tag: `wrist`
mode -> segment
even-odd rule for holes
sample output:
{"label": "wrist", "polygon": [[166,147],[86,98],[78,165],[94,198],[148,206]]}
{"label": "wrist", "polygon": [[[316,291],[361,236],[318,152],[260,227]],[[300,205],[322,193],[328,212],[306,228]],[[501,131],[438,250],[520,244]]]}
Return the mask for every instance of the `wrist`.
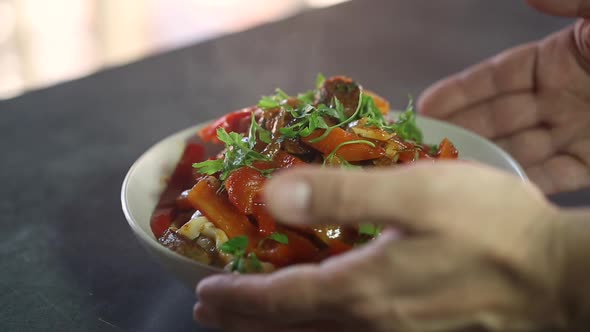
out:
{"label": "wrist", "polygon": [[561,287],[564,301],[565,309],[568,313],[572,328],[580,328],[585,329],[590,323],[590,213],[590,209],[565,209],[560,212],[559,217],[561,243],[563,247],[561,278]]}

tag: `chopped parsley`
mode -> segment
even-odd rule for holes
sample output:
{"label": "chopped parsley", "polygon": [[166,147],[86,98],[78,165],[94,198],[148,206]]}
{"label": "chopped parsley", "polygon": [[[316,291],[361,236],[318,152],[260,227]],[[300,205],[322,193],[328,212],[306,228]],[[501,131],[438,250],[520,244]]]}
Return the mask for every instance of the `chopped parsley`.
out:
{"label": "chopped parsley", "polygon": [[[377,107],[373,98],[361,91],[355,112],[351,116],[346,116],[344,106],[337,98],[333,98],[330,105],[321,104],[315,105],[315,95],[325,82],[325,77],[320,73],[316,79],[316,89],[297,95],[299,106],[294,108],[286,102],[291,97],[281,89],[276,89],[275,95],[262,97],[258,104],[261,109],[266,110],[282,107],[293,119],[290,125],[279,129],[281,135],[279,139],[307,137],[320,128],[325,131],[319,136],[309,141],[313,143],[319,142],[328,136],[333,129],[345,126],[355,121],[363,120],[366,126],[373,127],[398,135],[402,139],[421,144],[423,139],[422,133],[416,124],[416,117],[411,96],[406,110],[399,115],[397,121],[390,123]],[[235,170],[244,166],[254,168],[253,163],[257,161],[270,161],[270,157],[259,152],[254,149],[258,140],[268,144],[272,143],[273,138],[271,132],[261,127],[257,122],[253,114],[248,136],[233,132],[229,133],[220,127],[217,132],[218,139],[225,144],[226,150],[222,159],[204,161],[193,165],[201,174],[212,175],[220,173],[219,177],[222,182]],[[358,168],[336,154],[337,150],[344,145],[358,143],[376,146],[365,139],[341,144],[325,158],[324,164],[332,162],[334,158],[340,159],[340,166],[347,168]],[[263,175],[268,176],[275,170],[259,170]],[[329,125],[330,119],[337,123]]]}
{"label": "chopped parsley", "polygon": [[404,140],[413,141],[418,144],[422,143],[423,137],[421,130],[416,126],[416,116],[413,105],[413,101],[411,97],[405,111],[401,113],[396,121],[389,124],[385,117],[377,107],[372,97],[367,95],[363,95],[358,116],[360,118],[365,118],[368,126],[373,126],[391,133],[394,133]]}
{"label": "chopped parsley", "polygon": [[258,245],[260,248],[265,241],[270,240],[277,242],[281,244],[287,245],[289,242],[287,235],[286,235],[282,233],[275,232],[261,240]]}
{"label": "chopped parsley", "polygon": [[234,255],[238,255],[241,253],[245,252],[246,249],[248,245],[248,240],[247,236],[238,236],[231,239],[224,243],[220,246],[220,250],[228,254]]}
{"label": "chopped parsley", "polygon": [[377,237],[381,232],[383,227],[372,224],[361,224],[359,227],[359,234],[364,235],[370,236],[371,237]]}
{"label": "chopped parsley", "polygon": [[221,173],[219,179],[223,181],[228,177],[231,172],[241,167],[245,166],[255,168],[251,165],[257,161],[270,161],[269,157],[253,150],[255,142],[255,138],[248,139],[241,134],[234,132],[227,133],[222,127],[217,130],[217,135],[220,141],[226,144],[226,151],[223,159],[209,160],[193,164],[193,168],[196,168],[201,174],[210,175]]}
{"label": "chopped parsley", "polygon": [[429,148],[429,153],[433,155],[436,155],[438,153],[439,147],[438,145],[434,144],[431,144],[427,145]]}
{"label": "chopped parsley", "polygon": [[406,140],[410,140],[421,144],[423,140],[423,136],[421,131],[416,124],[416,117],[413,105],[413,101],[411,97],[410,98],[408,105],[403,113],[401,113],[397,121],[390,126],[392,131],[394,131],[397,135]]}
{"label": "chopped parsley", "polygon": [[270,239],[282,244],[288,244],[289,242],[287,235],[280,233],[274,232],[276,233],[272,233],[269,237],[268,235],[268,239]]}
{"label": "chopped parsley", "polygon": [[317,90],[321,89],[324,84],[325,80],[326,80],[325,76],[321,73],[318,73],[317,77],[316,78],[316,88]]}
{"label": "chopped parsley", "polygon": [[[307,137],[317,129],[325,129],[324,133],[320,136],[311,140],[311,143],[319,142],[329,135],[333,129],[344,126],[356,120],[365,119],[367,124],[389,132],[395,133],[402,139],[421,143],[423,138],[420,130],[416,124],[416,119],[411,98],[405,111],[401,113],[397,121],[390,124],[377,107],[372,97],[361,92],[359,95],[359,101],[356,110],[351,116],[347,117],[344,112],[344,108],[341,102],[336,98],[333,99],[333,108],[322,104],[315,106],[308,104],[298,108],[288,110],[289,114],[297,121],[291,125],[280,129],[280,133],[288,138],[303,137]],[[323,117],[330,117],[339,121],[336,125],[328,126]]]}
{"label": "chopped parsley", "polygon": [[255,147],[257,138],[269,145],[272,141],[271,132],[261,127],[256,120],[256,118],[253,113],[251,117],[251,122],[249,130],[248,141],[250,149],[252,149]]}
{"label": "chopped parsley", "polygon": [[231,264],[230,268],[232,272],[246,273],[247,272],[258,272],[262,271],[262,265],[255,253],[250,253],[246,256],[246,250],[248,246],[248,238],[245,236],[237,236],[222,244],[219,249],[223,252],[235,256]]}
{"label": "chopped parsley", "polygon": [[267,96],[263,96],[259,102],[257,106],[263,109],[270,109],[277,108],[283,105],[284,101],[288,99],[289,99],[289,95],[282,90],[278,88],[275,91],[275,95]]}

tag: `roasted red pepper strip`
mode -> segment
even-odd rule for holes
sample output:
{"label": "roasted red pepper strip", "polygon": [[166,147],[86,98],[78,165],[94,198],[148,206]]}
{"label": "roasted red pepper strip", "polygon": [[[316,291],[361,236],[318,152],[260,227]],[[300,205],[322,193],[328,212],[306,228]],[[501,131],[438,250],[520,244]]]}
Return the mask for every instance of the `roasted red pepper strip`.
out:
{"label": "roasted red pepper strip", "polygon": [[[330,154],[342,143],[355,140],[364,140],[363,138],[353,133],[344,130],[340,128],[335,128],[323,139],[317,142],[311,142],[312,140],[321,136],[326,131],[322,129],[318,129],[308,136],[302,138],[302,141],[313,148],[325,154]],[[375,147],[365,144],[351,144],[340,147],[336,153],[338,155],[348,161],[360,161],[374,159],[378,158],[384,155],[384,149],[380,147]]]}
{"label": "roasted red pepper strip", "polygon": [[451,142],[451,141],[446,138],[444,138],[441,142],[438,149],[437,158],[440,159],[457,159],[458,157],[458,152],[454,145]]}
{"label": "roasted red pepper strip", "polygon": [[[218,228],[225,232],[229,239],[239,236],[245,235],[252,239],[256,232],[255,226],[251,224],[246,215],[239,212],[236,207],[231,204],[226,197],[217,193],[220,187],[218,180],[212,177],[205,177],[200,180],[191,190],[188,195],[188,199],[195,209],[201,211],[206,218]],[[248,241],[251,243],[254,241]]]}
{"label": "roasted red pepper strip", "polygon": [[333,256],[341,254],[346,252],[352,249],[352,246],[349,245],[339,240],[333,240],[328,242],[329,249],[328,250],[330,255]]}
{"label": "roasted red pepper strip", "polygon": [[[319,239],[326,245],[328,246],[328,255],[332,256],[340,254],[352,249],[352,246],[344,242],[343,243],[344,230],[339,226],[319,226],[310,228],[311,233],[315,235]],[[330,232],[335,233],[330,235]]]}
{"label": "roasted red pepper strip", "polygon": [[174,208],[159,208],[161,209],[156,209],[152,215],[150,223],[151,229],[153,233],[156,238],[160,238],[171,225],[176,215]]}
{"label": "roasted red pepper strip", "polygon": [[275,220],[270,214],[266,207],[266,204],[262,203],[255,203],[252,208],[252,212],[258,224],[259,232],[262,236],[268,236],[275,232],[277,225]]}
{"label": "roasted red pepper strip", "polygon": [[258,223],[260,233],[266,236],[274,232],[276,223],[272,217],[266,210],[262,197],[262,192],[263,186],[267,179],[259,170],[267,170],[275,168],[280,169],[288,168],[297,165],[305,164],[301,159],[279,150],[272,162],[256,162],[250,167],[242,167],[232,172],[225,181],[225,187],[228,193],[228,199],[241,213],[254,216]]}
{"label": "roasted red pepper strip", "polygon": [[217,129],[222,128],[229,132],[245,133],[249,127],[251,119],[251,115],[256,109],[256,107],[249,107],[228,114],[218,119],[211,124],[202,129],[199,133],[200,137],[206,142],[222,143],[217,139]]}
{"label": "roasted red pepper strip", "polygon": [[298,234],[279,225],[277,228],[277,232],[287,235],[288,240],[288,244],[283,244],[270,240],[264,241],[261,247],[255,249],[256,255],[263,261],[269,262],[279,267],[298,263],[315,261],[318,257],[319,249],[308,239]]}
{"label": "roasted red pepper strip", "polygon": [[227,190],[229,201],[242,213],[247,215],[252,214],[252,208],[254,204],[254,199],[262,189],[263,185],[267,178],[257,170],[249,167],[241,167],[230,174],[225,182],[225,187]]}
{"label": "roasted red pepper strip", "polygon": [[284,168],[288,168],[296,166],[306,165],[306,163],[299,158],[286,152],[282,150],[279,150],[275,156],[273,160],[274,167],[280,169]]}
{"label": "roasted red pepper strip", "polygon": [[176,208],[180,211],[186,211],[191,210],[193,209],[192,205],[188,200],[188,194],[190,191],[190,189],[182,192],[176,199]]}

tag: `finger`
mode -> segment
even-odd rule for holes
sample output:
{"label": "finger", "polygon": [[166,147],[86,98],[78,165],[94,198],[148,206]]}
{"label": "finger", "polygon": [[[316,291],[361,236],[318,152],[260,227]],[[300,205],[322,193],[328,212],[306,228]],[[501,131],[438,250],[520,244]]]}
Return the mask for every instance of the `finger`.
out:
{"label": "finger", "polygon": [[205,321],[198,320],[201,326],[209,328],[219,328],[224,331],[255,332],[314,332],[337,331],[342,332],[353,331],[357,331],[361,330],[358,325],[353,322],[344,322],[345,320],[341,318],[340,321],[328,320],[321,320],[292,324],[285,324],[273,322],[268,320],[263,317],[238,314],[225,311],[221,308],[213,308],[200,305],[197,310],[200,312],[212,312],[219,311],[219,314],[223,316],[223,319],[218,320],[215,325],[206,324]]}
{"label": "finger", "polygon": [[254,317],[278,324],[294,326],[309,322],[335,319],[341,316],[349,304],[357,301],[362,296],[364,283],[358,284],[358,274],[352,274],[351,271],[362,271],[377,264],[371,264],[369,258],[379,252],[385,252],[387,246],[397,239],[397,235],[392,231],[386,229],[378,239],[358,249],[327,260],[322,265],[296,266],[283,269],[269,275],[250,276],[236,275],[223,275],[207,278],[198,285],[197,291],[200,302],[195,306],[194,314],[197,321],[219,327],[229,314]]}
{"label": "finger", "polygon": [[525,168],[540,163],[550,157],[557,150],[551,134],[547,129],[535,128],[534,129],[526,130],[505,138],[497,140],[496,143],[510,154]]}
{"label": "finger", "polygon": [[197,294],[202,304],[231,311],[237,314],[252,315],[258,315],[272,320],[276,319],[285,322],[294,322],[316,318],[317,314],[315,309],[322,303],[327,296],[336,296],[330,291],[331,287],[323,283],[323,277],[317,272],[317,267],[309,265],[302,265],[283,269],[272,274],[266,275],[233,275],[229,274],[212,276],[200,282],[197,288]]}
{"label": "finger", "polygon": [[[249,316],[233,313],[223,309],[224,308],[214,308],[200,304],[195,307],[195,315],[197,320],[203,327],[212,328],[217,328],[223,331],[232,332],[275,332],[282,331],[284,330],[275,324],[268,321],[263,317]],[[214,315],[216,317],[214,322],[209,320],[210,316]]]}
{"label": "finger", "polygon": [[527,0],[528,3],[539,10],[551,15],[567,16],[574,17],[590,17],[590,0]]}
{"label": "finger", "polygon": [[199,302],[197,302],[193,308],[193,319],[199,323],[204,327],[209,328],[220,328],[220,316],[222,312],[206,306]]}
{"label": "finger", "polygon": [[226,331],[258,332],[301,331],[311,331],[316,330],[309,327],[318,324],[312,324],[306,323],[307,327],[302,326],[297,328],[291,328],[287,326],[280,326],[276,323],[268,321],[267,317],[249,315],[237,314],[221,307],[217,308],[210,306],[203,305],[202,303],[197,303],[194,308],[194,318],[202,327],[211,328],[220,328]]}
{"label": "finger", "polygon": [[537,126],[540,122],[540,116],[534,94],[528,93],[510,94],[492,99],[487,102],[478,104],[468,109],[451,114],[446,120],[473,131],[489,139],[506,136],[527,128]]}
{"label": "finger", "polygon": [[585,20],[580,20],[576,25],[574,31],[576,46],[578,50],[583,67],[590,73],[590,18]]}
{"label": "finger", "polygon": [[590,170],[586,164],[579,159],[569,155],[560,155],[553,157],[539,165],[526,169],[527,173],[533,182],[535,182],[545,194],[553,194],[561,192],[572,191],[590,186]]}
{"label": "finger", "polygon": [[[401,167],[394,169],[383,169],[357,172],[337,169],[302,168],[286,171],[272,178],[265,189],[265,195],[270,212],[282,222],[298,224],[322,224],[326,223],[355,224],[368,222],[396,226],[411,232],[427,232],[439,230],[451,210],[457,219],[474,217],[470,212],[479,209],[478,213],[494,215],[494,208],[504,209],[506,207],[498,203],[496,197],[486,197],[488,191],[481,188],[499,188],[503,190],[514,188],[522,183],[512,176],[482,165],[468,164],[461,162],[439,162],[437,163],[418,163],[409,167]],[[472,202],[472,209],[465,209],[464,202]],[[499,190],[489,191],[489,195],[497,195]],[[464,179],[477,179],[477,181],[468,181]]]}
{"label": "finger", "polygon": [[425,115],[440,118],[446,118],[452,114],[505,94],[522,92],[532,90],[534,86],[534,73],[537,54],[537,44],[528,44],[505,51],[496,56],[447,79],[442,80],[426,90],[418,100],[418,110]]}

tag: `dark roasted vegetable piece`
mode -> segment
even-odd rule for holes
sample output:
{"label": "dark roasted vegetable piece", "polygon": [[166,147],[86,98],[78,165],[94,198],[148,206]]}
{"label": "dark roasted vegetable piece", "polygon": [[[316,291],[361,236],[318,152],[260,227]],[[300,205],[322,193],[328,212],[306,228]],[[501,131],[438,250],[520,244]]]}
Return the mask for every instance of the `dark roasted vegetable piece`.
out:
{"label": "dark roasted vegetable piece", "polygon": [[184,256],[202,263],[205,264],[211,264],[212,259],[208,252],[196,243],[170,229],[168,229],[158,240],[162,245]]}
{"label": "dark roasted vegetable piece", "polygon": [[323,84],[320,88],[316,97],[316,103],[319,104],[331,105],[335,96],[344,107],[345,116],[351,116],[357,108],[361,91],[360,86],[350,78],[343,76],[335,76],[325,80]]}
{"label": "dark roasted vegetable piece", "polygon": [[274,241],[266,241],[254,251],[261,261],[269,262],[277,266],[284,266],[296,263],[309,262],[315,261],[318,257],[319,249],[309,240],[303,236],[279,225],[277,225],[277,232],[286,235],[288,239],[288,244],[284,244]]}

